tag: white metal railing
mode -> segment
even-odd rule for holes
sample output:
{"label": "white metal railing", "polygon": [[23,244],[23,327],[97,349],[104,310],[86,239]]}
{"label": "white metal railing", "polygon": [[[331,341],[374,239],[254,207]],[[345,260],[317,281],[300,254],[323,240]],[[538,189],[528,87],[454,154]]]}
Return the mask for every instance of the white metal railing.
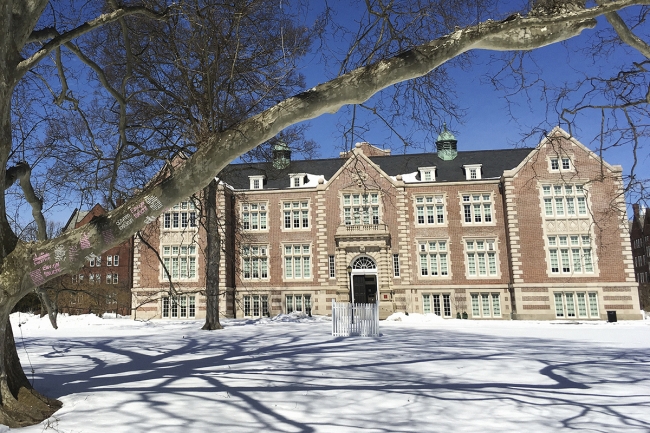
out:
{"label": "white metal railing", "polygon": [[350,336],[354,335],[363,336],[379,336],[379,308],[378,303],[360,304],[355,304],[344,302],[337,302],[332,300],[332,336]]}

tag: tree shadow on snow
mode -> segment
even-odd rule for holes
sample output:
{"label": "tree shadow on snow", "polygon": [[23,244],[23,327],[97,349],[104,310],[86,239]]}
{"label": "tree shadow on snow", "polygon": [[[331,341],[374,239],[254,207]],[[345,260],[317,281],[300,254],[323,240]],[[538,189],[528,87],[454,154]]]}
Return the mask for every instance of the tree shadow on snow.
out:
{"label": "tree shadow on snow", "polygon": [[[584,342],[489,336],[441,329],[387,327],[380,338],[333,338],[326,323],[268,325],[263,327],[235,326],[209,333],[183,327],[184,335],[172,333],[159,334],[150,341],[137,336],[106,338],[84,337],[62,340],[50,338],[26,339],[32,353],[37,347],[42,357],[32,361],[39,376],[34,387],[54,398],[96,394],[100,400],[87,410],[108,410],[144,431],[172,418],[186,431],[199,431],[210,426],[221,431],[309,432],[334,429],[397,432],[426,431],[433,421],[440,427],[464,425],[471,430],[473,421],[449,410],[467,407],[467,415],[490,410],[489,419],[514,425],[520,420],[547,427],[582,429],[598,424],[606,430],[650,431],[650,350],[613,349]],[[84,410],[81,404],[75,410],[75,418]],[[182,402],[192,401],[192,407],[183,409]],[[170,395],[183,396],[177,402]],[[386,416],[391,408],[396,416]]]}

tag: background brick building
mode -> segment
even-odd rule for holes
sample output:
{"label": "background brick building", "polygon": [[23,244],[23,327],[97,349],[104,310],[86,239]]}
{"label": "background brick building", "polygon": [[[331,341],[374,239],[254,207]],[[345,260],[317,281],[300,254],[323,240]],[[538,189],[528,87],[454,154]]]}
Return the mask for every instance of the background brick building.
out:
{"label": "background brick building", "polygon": [[[623,319],[640,318],[622,189],[621,168],[608,164],[557,127],[534,149],[518,149],[458,152],[456,139],[446,130],[437,138],[437,153],[396,155],[363,142],[335,159],[292,161],[288,147],[276,146],[272,163],[232,164],[220,175],[222,182],[219,195],[223,248],[220,272],[223,291],[222,314],[229,316],[257,317],[297,311],[330,314],[332,301],[379,302],[382,318],[396,311],[432,313],[449,318],[466,315],[474,319],[604,319],[610,309]],[[147,228],[146,247],[135,241],[134,306],[139,317],[202,317],[204,313],[204,234],[200,226],[198,205],[187,201],[169,210]],[[171,267],[173,292],[160,262]]]}
{"label": "background brick building", "polygon": [[639,293],[641,308],[650,311],[650,283],[649,279],[650,275],[650,214],[644,206],[641,210],[639,204],[633,204],[633,217],[630,223],[630,236],[633,258],[635,278],[639,285]]}

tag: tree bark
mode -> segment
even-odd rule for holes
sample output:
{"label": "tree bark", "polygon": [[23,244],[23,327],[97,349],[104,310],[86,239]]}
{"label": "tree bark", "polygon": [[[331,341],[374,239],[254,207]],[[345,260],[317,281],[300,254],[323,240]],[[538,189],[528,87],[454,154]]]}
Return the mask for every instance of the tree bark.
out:
{"label": "tree bark", "polygon": [[214,178],[203,190],[203,195],[205,214],[205,223],[207,244],[206,259],[206,321],[202,329],[205,330],[213,330],[222,329],[219,319],[219,277],[220,259],[221,239],[218,221],[217,210],[217,182]]}

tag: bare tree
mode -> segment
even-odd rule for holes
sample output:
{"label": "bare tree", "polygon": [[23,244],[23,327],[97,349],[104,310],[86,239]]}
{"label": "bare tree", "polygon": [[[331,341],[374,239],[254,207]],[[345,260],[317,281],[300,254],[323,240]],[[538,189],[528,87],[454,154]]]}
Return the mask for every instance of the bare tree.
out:
{"label": "bare tree", "polygon": [[[123,242],[169,207],[209,184],[230,161],[274,137],[286,128],[325,113],[335,112],[347,104],[361,104],[383,89],[401,82],[420,79],[445,63],[471,50],[524,51],[567,40],[596,25],[596,18],[603,15],[612,20],[619,10],[632,5],[648,5],[648,1],[617,0],[589,8],[562,6],[565,2],[537,7],[527,16],[514,14],[501,21],[483,20],[483,15],[477,14],[477,20],[443,35],[421,33],[432,40],[414,43],[407,40],[384,51],[371,50],[375,55],[360,59],[357,69],[341,68],[341,74],[327,82],[279,102],[260,97],[265,103],[257,109],[243,111],[217,128],[203,130],[200,144],[191,157],[168,177],[150,183],[124,204],[88,225],[47,240],[41,198],[33,191],[31,167],[27,163],[8,166],[14,151],[14,111],[21,108],[12,105],[16,91],[35,80],[47,83],[56,77],[59,98],[71,111],[83,99],[71,93],[65,79],[69,71],[64,66],[65,55],[75,56],[91,69],[78,79],[96,79],[113,99],[110,121],[120,126],[107,153],[97,143],[95,130],[81,112],[75,115],[75,128],[85,134],[83,141],[90,143],[97,169],[89,170],[86,163],[79,165],[83,172],[108,173],[97,177],[97,187],[106,188],[110,195],[126,174],[134,178],[145,175],[131,161],[151,159],[157,140],[147,141],[130,134],[131,126],[129,112],[129,96],[139,88],[129,87],[134,49],[129,42],[128,16],[138,15],[157,20],[165,19],[171,12],[156,7],[128,6],[112,1],[81,14],[61,21],[56,5],[44,0],[0,0],[0,160],[3,171],[0,205],[0,283],[3,288],[0,301],[0,422],[13,427],[34,423],[49,416],[60,406],[59,402],[47,399],[32,389],[20,366],[8,317],[13,306],[23,297],[59,275],[76,270],[83,265],[86,254],[98,254]],[[82,42],[92,43],[91,31],[111,23],[119,24],[119,36],[124,38],[124,62],[110,66],[119,73],[110,75],[82,50]],[[38,242],[19,241],[9,222],[5,190],[17,179],[39,227]],[[387,3],[367,1],[369,5],[384,5],[372,15],[386,22],[386,31],[390,31],[391,19],[401,12]],[[173,100],[159,101],[163,110],[173,110]],[[631,19],[644,23],[646,9],[642,7],[642,14]],[[637,49],[644,49],[635,38],[628,42]],[[423,14],[420,22],[434,19],[434,15]],[[53,61],[50,69],[42,68],[46,59]],[[105,131],[104,142],[111,142],[110,130]],[[440,3],[438,16],[444,16],[445,5]],[[178,135],[179,144],[188,138]],[[155,47],[155,40],[147,40],[150,46]],[[628,24],[630,34],[636,28]],[[260,28],[260,35],[270,29]],[[61,115],[61,126],[67,120]]]}

